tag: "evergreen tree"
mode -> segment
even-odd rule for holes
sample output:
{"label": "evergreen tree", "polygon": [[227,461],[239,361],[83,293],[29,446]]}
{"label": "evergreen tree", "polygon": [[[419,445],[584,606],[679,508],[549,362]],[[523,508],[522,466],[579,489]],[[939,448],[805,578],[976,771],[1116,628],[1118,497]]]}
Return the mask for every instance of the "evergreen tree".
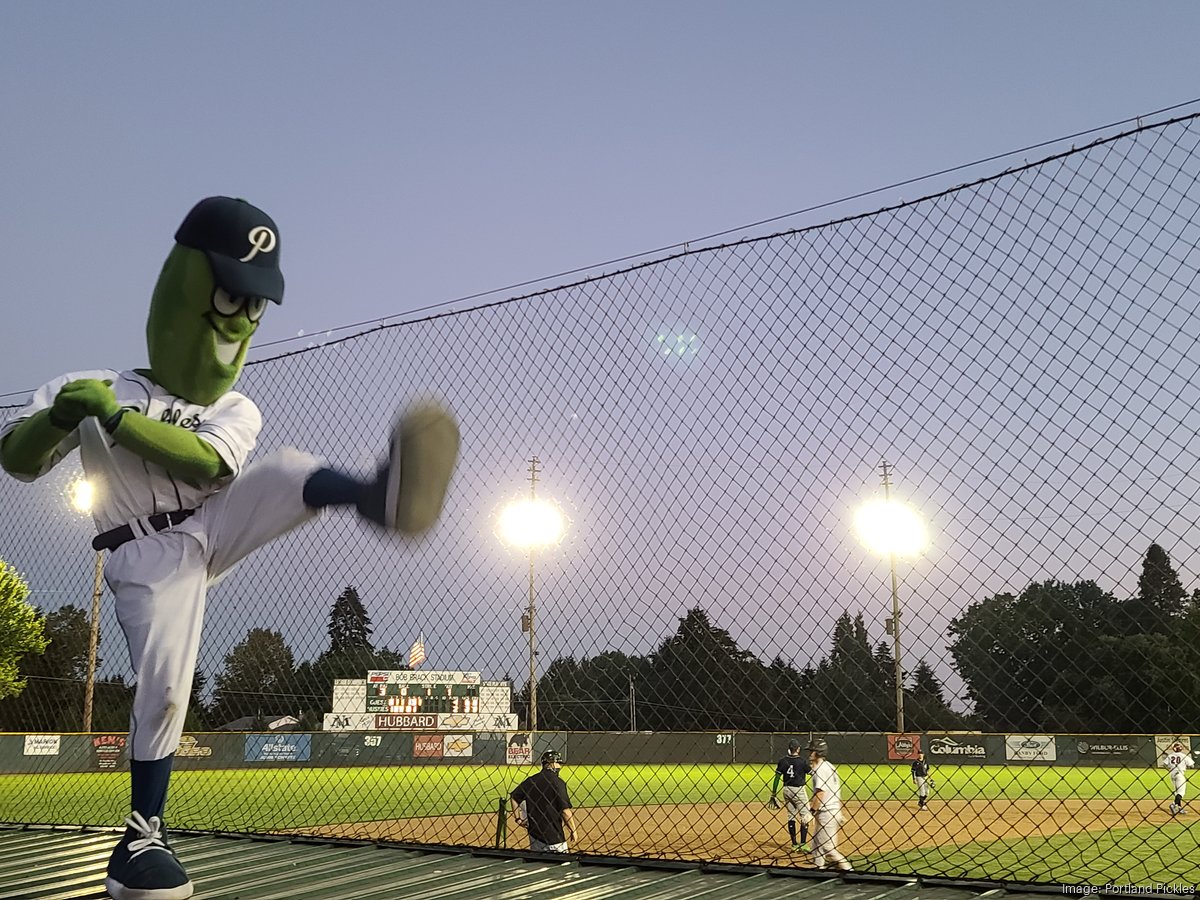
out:
{"label": "evergreen tree", "polygon": [[212,717],[218,726],[246,716],[267,717],[295,712],[295,704],[288,692],[294,669],[294,656],[280,632],[257,628],[251,630],[244,641],[235,646],[225,658],[225,669],[217,675]]}
{"label": "evergreen tree", "polygon": [[1124,604],[1128,619],[1129,630],[1135,633],[1167,632],[1171,630],[1171,623],[1183,614],[1186,594],[1178,576],[1172,566],[1168,554],[1155,542],[1147,550],[1139,578],[1137,595]]}
{"label": "evergreen tree", "polygon": [[329,655],[353,656],[373,653],[373,646],[370,639],[373,629],[371,621],[355,587],[348,585],[336,599],[331,607],[328,630],[330,638]]}

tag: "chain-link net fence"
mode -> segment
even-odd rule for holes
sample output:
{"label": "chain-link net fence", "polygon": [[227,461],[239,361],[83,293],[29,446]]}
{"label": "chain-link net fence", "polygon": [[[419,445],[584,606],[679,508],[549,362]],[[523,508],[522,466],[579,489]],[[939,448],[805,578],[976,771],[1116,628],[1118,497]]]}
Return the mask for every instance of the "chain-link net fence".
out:
{"label": "chain-link net fence", "polygon": [[[827,224],[688,252],[523,297],[330,341],[248,366],[238,387],[264,411],[257,454],[296,445],[363,476],[374,469],[396,409],[433,393],[460,418],[463,451],[441,522],[426,537],[387,539],[348,512],[331,511],[251,556],[210,593],[196,681],[166,817],[177,828],[333,835],[444,844],[525,846],[505,800],[548,748],[562,752],[581,853],[795,865],[836,864],[831,838],[856,870],[1007,880],[1196,884],[1200,857],[1183,767],[1200,747],[1200,486],[1197,429],[1200,124],[1193,116],[1139,129],[931,197]],[[110,594],[101,599],[96,677],[87,674],[93,578],[90,523],[67,502],[79,468],[73,457],[35,484],[0,481],[0,556],[26,577],[51,645],[19,663],[27,686],[0,706],[0,819],[13,822],[115,825],[126,812],[125,739],[133,682]],[[531,496],[550,505],[538,546],[508,506]],[[793,791],[812,738],[824,736],[841,788],[823,767]],[[82,735],[85,695],[93,683],[90,734]]]}

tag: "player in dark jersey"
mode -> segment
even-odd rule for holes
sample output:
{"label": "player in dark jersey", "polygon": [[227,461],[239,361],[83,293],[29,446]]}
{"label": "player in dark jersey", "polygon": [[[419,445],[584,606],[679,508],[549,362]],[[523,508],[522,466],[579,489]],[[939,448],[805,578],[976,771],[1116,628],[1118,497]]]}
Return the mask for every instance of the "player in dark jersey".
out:
{"label": "player in dark jersey", "polygon": [[924,753],[919,753],[916,759],[911,764],[911,777],[918,791],[918,809],[927,809],[928,793],[931,783],[929,776],[930,768]]}
{"label": "player in dark jersey", "polygon": [[[809,852],[808,831],[812,820],[806,788],[806,780],[811,770],[808,759],[802,755],[800,740],[793,739],[789,741],[787,755],[779,760],[776,768],[769,805],[774,809],[779,809],[778,792],[781,781],[783,786],[783,794],[788,814],[788,831],[793,852]],[[800,837],[797,841],[796,824],[797,816],[800,820]]]}

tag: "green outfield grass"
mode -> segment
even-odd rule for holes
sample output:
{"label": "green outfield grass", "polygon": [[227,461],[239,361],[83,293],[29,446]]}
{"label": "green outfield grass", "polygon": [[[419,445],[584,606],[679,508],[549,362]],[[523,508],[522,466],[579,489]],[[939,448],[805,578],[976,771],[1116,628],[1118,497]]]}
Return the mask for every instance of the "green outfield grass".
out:
{"label": "green outfield grass", "polygon": [[[174,828],[267,832],[341,823],[490,812],[532,768],[464,765],[369,768],[275,768],[177,772],[171,785],[170,818]],[[1171,882],[1200,883],[1200,827],[1174,822],[1162,826],[954,845],[852,860],[859,869],[1023,881],[1064,880],[1093,884]],[[772,766],[722,765],[580,766],[567,766],[563,771],[577,807],[742,802],[761,802],[768,796],[773,773]],[[961,766],[935,769],[934,803],[950,799],[1115,799],[1167,801],[1168,789],[1163,771],[1142,768]],[[0,776],[0,821],[33,824],[116,825],[127,812],[127,773],[81,774]],[[845,799],[913,801],[913,790],[906,765],[839,765]]]}
{"label": "green outfield grass", "polygon": [[893,873],[935,873],[949,877],[978,878],[982,872],[990,880],[1127,886],[1174,885],[1170,893],[1187,893],[1200,883],[1200,823],[1173,822],[1163,825],[1047,837],[978,842],[878,855],[868,859],[852,859],[859,869]]}

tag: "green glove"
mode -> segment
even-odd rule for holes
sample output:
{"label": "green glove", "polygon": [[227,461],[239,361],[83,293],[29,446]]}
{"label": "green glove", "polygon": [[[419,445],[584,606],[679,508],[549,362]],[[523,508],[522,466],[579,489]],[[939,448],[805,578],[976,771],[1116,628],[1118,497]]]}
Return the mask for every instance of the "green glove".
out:
{"label": "green glove", "polygon": [[79,379],[65,384],[56,395],[51,410],[51,421],[58,427],[71,430],[88,416],[94,416],[102,423],[121,408],[111,388],[112,380]]}

